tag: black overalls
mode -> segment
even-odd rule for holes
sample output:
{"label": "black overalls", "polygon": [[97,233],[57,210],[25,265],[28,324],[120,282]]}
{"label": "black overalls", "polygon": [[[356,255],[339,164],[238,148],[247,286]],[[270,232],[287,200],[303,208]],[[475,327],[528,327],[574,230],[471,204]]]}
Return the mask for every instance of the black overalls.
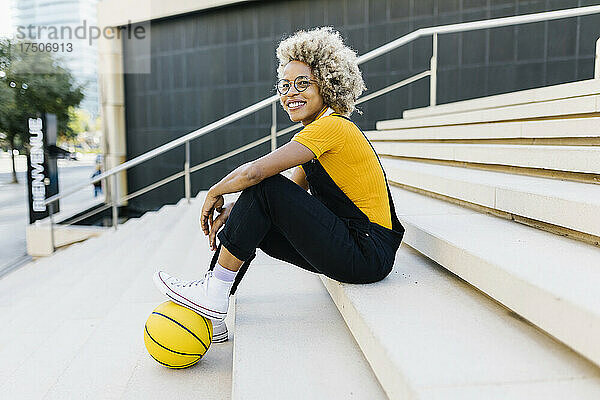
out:
{"label": "black overalls", "polygon": [[[365,213],[360,210],[335,183],[316,158],[302,164],[312,196],[294,182],[280,174],[268,178],[259,183],[244,190],[236,202],[224,227],[218,234],[220,242],[211,262],[210,269],[214,269],[222,244],[237,258],[245,260],[238,273],[231,292],[233,294],[255,255],[255,249],[259,248],[273,257],[286,261],[315,273],[321,273],[337,281],[351,283],[371,283],[384,279],[392,270],[396,252],[400,245],[405,230],[397,217],[389,186],[386,178],[386,186],[392,221],[392,230],[370,221]],[[345,118],[334,113],[334,117]]]}

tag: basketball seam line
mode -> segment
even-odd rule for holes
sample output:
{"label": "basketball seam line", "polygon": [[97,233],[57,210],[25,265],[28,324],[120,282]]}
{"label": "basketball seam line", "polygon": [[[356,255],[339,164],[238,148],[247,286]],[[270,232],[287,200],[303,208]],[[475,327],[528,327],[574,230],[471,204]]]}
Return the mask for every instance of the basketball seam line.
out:
{"label": "basketball seam line", "polygon": [[[153,311],[152,314],[156,314],[168,319],[169,320],[178,325],[184,329],[194,337],[202,344],[206,351],[208,350],[208,346],[197,336],[189,329],[182,324],[175,320],[161,313]],[[209,332],[210,334],[210,329]]]}
{"label": "basketball seam line", "polygon": [[145,325],[145,330],[151,340],[158,345],[166,350],[176,354],[188,356],[197,356],[201,357],[204,355],[197,353],[185,353],[176,351],[169,348],[163,345],[153,338],[151,334],[150,334],[148,330],[147,325]]}
{"label": "basketball seam line", "polygon": [[150,355],[154,360],[162,365],[166,366],[170,368],[183,368],[188,367],[198,362],[202,357],[190,363],[179,366],[173,365],[168,364],[159,360],[156,358],[151,354]]}

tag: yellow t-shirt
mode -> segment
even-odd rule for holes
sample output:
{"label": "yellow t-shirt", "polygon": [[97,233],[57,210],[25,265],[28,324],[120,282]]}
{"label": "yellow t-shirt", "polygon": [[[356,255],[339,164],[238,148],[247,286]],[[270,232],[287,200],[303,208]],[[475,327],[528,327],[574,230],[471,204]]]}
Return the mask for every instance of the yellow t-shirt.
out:
{"label": "yellow t-shirt", "polygon": [[329,115],[317,119],[305,127],[291,139],[309,148],[315,155],[325,170],[337,185],[359,209],[365,213],[370,221],[391,229],[391,214],[384,174],[376,156],[367,139],[355,124],[341,116]]}

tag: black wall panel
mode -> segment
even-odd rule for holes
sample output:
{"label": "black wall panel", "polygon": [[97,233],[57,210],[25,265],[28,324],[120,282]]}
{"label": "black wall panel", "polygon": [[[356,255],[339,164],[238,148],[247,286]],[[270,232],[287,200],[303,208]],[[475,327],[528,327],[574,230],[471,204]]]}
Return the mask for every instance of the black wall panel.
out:
{"label": "black wall panel", "polygon": [[[361,54],[418,28],[598,4],[593,0],[292,0],[288,1],[257,1],[154,21],[151,25],[151,74],[125,76],[127,142],[127,158],[132,158],[273,94],[276,71],[275,49],[281,37],[303,28],[331,25],[341,32],[349,45]],[[438,104],[589,78],[593,76],[595,41],[600,35],[600,14],[519,26],[444,35],[439,36]],[[361,66],[367,86],[372,91],[428,69],[432,46],[430,38],[423,38]],[[269,134],[271,121],[269,108],[192,142],[192,166]],[[400,117],[403,110],[429,105],[429,79],[424,79],[384,97],[361,105],[362,115],[355,113],[352,118],[364,129],[372,129],[378,120]],[[183,169],[184,149],[179,148],[130,170],[128,174],[129,192],[134,191]],[[213,165],[192,175],[193,194],[209,187],[237,166],[266,154],[270,149],[270,143],[265,144]],[[180,179],[131,201],[132,206],[142,209],[155,209],[166,203],[174,203],[183,196],[184,180]],[[138,62],[132,49],[124,47],[125,66]],[[285,112],[278,110],[278,127],[284,127],[290,123]],[[289,135],[279,139],[279,146],[289,140]]]}

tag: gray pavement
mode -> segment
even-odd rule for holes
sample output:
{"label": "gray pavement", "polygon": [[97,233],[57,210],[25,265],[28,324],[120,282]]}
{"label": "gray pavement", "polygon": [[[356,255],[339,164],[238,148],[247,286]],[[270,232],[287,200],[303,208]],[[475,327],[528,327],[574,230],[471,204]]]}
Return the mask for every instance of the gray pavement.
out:
{"label": "gray pavement", "polygon": [[[17,164],[17,176],[20,183],[16,184],[10,183],[12,179],[10,159],[3,155],[0,159],[0,277],[6,272],[23,262],[28,260],[26,253],[26,246],[25,229],[28,223],[28,211],[26,177],[26,163],[23,156],[19,157]],[[94,170],[94,163],[92,158],[81,161],[73,161],[59,160],[59,187],[61,191],[72,186],[76,185],[90,177]],[[74,209],[81,207],[93,199],[93,190],[91,186],[61,201],[61,210]]]}

